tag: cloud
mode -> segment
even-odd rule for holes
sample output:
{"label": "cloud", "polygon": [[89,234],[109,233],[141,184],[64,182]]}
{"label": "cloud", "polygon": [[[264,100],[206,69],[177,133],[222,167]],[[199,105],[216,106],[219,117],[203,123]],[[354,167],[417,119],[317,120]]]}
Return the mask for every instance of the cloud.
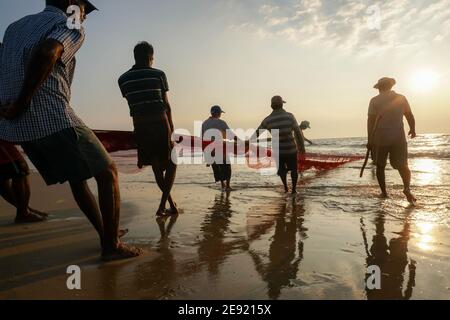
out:
{"label": "cloud", "polygon": [[[240,29],[256,34],[261,37],[281,38],[304,45],[319,42],[326,46],[350,51],[371,52],[392,48],[409,48],[435,42],[442,42],[450,36],[449,26],[450,16],[450,0],[410,0],[382,1],[360,0],[270,0],[263,3],[259,0],[246,0],[244,5],[240,1],[240,9],[246,12],[241,15],[242,21],[235,21]],[[233,2],[239,0],[229,0]]]}

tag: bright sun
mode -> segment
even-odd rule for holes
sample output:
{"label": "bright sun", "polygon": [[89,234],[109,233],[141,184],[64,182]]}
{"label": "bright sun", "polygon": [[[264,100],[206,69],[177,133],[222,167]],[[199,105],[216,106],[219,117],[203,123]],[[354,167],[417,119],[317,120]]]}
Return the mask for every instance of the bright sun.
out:
{"label": "bright sun", "polygon": [[412,84],[415,90],[425,92],[432,90],[436,85],[438,81],[438,77],[437,73],[432,70],[427,69],[423,69],[418,71],[413,74],[412,79]]}

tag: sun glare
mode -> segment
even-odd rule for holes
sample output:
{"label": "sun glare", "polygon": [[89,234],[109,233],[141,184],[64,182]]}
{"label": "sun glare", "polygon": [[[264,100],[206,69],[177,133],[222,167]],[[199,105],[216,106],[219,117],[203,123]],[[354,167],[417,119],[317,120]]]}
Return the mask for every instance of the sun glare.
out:
{"label": "sun glare", "polygon": [[419,70],[417,71],[413,74],[411,79],[413,88],[418,91],[425,92],[431,91],[436,85],[438,81],[438,77],[437,73],[430,69],[422,69],[424,70]]}

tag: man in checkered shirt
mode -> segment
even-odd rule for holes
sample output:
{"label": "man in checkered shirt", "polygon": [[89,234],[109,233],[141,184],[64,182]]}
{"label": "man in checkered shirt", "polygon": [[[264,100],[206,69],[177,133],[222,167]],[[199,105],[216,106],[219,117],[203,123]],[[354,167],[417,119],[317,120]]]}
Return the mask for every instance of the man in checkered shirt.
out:
{"label": "man in checkered shirt", "polygon": [[[74,196],[79,206],[99,233],[103,250],[102,255],[105,260],[114,260],[135,257],[141,254],[141,250],[122,244],[120,238],[125,232],[119,230],[120,212],[120,196],[117,171],[113,162],[95,135],[76,115],[70,106],[71,88],[76,63],[75,55],[82,45],[85,37],[84,29],[71,27],[68,12],[76,5],[79,12],[78,18],[82,23],[88,14],[97,9],[88,0],[47,0],[45,11],[25,17],[10,25],[6,31],[0,56],[0,100],[3,104],[0,115],[0,139],[21,145],[27,155],[38,170],[48,185],[69,182]],[[101,203],[97,204],[87,184],[89,178],[96,178]]]}

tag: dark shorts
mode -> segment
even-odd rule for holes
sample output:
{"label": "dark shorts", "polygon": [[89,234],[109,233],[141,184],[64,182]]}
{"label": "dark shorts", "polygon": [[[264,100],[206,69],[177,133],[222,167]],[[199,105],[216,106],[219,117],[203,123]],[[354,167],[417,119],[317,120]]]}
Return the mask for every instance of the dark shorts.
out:
{"label": "dark shorts", "polygon": [[167,165],[171,159],[171,155],[173,147],[173,143],[171,137],[172,134],[166,114],[157,117],[153,116],[151,117],[145,116],[137,117],[133,117],[135,139],[138,147],[138,166],[151,166],[155,164]]}
{"label": "dark shorts", "polygon": [[289,172],[298,170],[297,156],[296,152],[295,154],[285,155],[281,155],[279,156],[279,160],[277,161],[278,175],[281,176],[286,174]]}
{"label": "dark shorts", "polygon": [[377,166],[381,167],[385,167],[387,164],[387,159],[390,159],[391,166],[395,169],[399,169],[403,167],[408,166],[408,148],[407,143],[402,143],[397,145],[385,146],[375,146],[373,150],[373,157],[375,162]]}
{"label": "dark shorts", "polygon": [[4,141],[0,141],[0,181],[10,180],[11,179],[25,177],[29,175],[29,168],[24,158],[17,148],[13,145],[9,143]]}
{"label": "dark shorts", "polygon": [[81,182],[87,180],[96,176],[107,169],[114,163],[104,147],[92,131],[86,127],[76,127],[64,130],[39,140],[23,143],[22,146],[25,152],[45,181],[49,185],[68,182]]}
{"label": "dark shorts", "polygon": [[214,173],[215,182],[219,182],[231,180],[232,170],[232,169],[230,164],[217,164],[215,163],[211,165]]}

